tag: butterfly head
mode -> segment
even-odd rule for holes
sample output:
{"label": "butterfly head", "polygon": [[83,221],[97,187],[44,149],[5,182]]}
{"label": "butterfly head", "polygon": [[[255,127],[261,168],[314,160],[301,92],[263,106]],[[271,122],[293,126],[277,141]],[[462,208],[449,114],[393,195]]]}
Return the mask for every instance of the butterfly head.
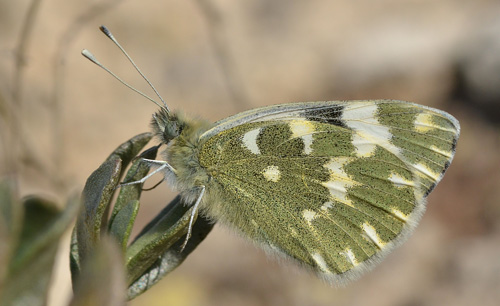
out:
{"label": "butterfly head", "polygon": [[160,138],[163,143],[168,144],[172,140],[180,135],[184,127],[184,125],[178,118],[175,114],[173,114],[166,109],[162,107],[159,111],[153,114],[152,125],[154,131],[156,135]]}

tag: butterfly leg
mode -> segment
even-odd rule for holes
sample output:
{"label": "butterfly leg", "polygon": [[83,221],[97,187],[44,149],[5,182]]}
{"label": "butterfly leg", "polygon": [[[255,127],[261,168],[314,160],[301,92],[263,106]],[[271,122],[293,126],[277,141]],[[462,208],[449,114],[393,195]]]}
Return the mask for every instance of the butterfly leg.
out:
{"label": "butterfly leg", "polygon": [[182,252],[186,246],[192,234],[192,229],[194,222],[194,221],[198,214],[199,208],[199,203],[200,205],[202,199],[205,192],[205,186],[201,186],[200,188],[201,190],[199,195],[193,207],[193,209],[191,213],[188,228],[188,232],[187,232],[185,240],[181,248],[180,252]]}
{"label": "butterfly leg", "polygon": [[125,183],[120,184],[119,187],[129,185],[141,184],[145,182],[148,179],[157,173],[162,171],[172,173],[170,174],[175,174],[176,172],[174,168],[169,164],[165,161],[154,160],[148,159],[141,159],[141,163],[142,161],[150,166],[157,167],[159,167],[153,171],[141,179],[141,180]]}

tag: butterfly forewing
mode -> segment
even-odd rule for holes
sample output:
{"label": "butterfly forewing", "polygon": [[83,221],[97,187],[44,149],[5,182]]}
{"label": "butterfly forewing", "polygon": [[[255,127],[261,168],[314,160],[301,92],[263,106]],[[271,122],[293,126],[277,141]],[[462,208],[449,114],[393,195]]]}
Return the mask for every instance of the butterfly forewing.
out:
{"label": "butterfly forewing", "polygon": [[224,120],[201,136],[199,162],[211,177],[206,213],[259,242],[267,249],[293,259],[310,268],[330,282],[336,282],[354,278],[406,238],[408,233],[414,228],[425,207],[424,199],[439,181],[452,159],[459,132],[458,122],[447,113],[409,103],[397,101],[355,101],[351,102],[314,102],[282,105],[253,110]]}

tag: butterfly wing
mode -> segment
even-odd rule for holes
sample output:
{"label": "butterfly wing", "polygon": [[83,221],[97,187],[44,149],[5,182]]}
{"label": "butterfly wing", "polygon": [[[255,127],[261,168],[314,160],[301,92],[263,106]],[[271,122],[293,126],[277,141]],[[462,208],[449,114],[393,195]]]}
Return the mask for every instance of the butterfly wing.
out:
{"label": "butterfly wing", "polygon": [[354,279],[377,263],[385,254],[404,241],[415,227],[425,209],[425,199],[440,180],[453,158],[459,133],[459,122],[447,113],[411,103],[388,100],[375,101],[315,102],[277,105],[248,111],[221,121],[201,136],[199,161],[212,178],[207,189],[208,194],[207,214],[232,227],[273,252],[295,260],[312,270],[332,284]]}

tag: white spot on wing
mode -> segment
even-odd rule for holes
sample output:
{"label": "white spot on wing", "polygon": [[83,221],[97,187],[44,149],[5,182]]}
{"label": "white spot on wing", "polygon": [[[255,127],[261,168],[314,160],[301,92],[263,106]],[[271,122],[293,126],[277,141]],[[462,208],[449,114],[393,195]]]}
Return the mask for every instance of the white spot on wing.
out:
{"label": "white spot on wing", "polygon": [[278,167],[273,165],[269,166],[262,172],[262,173],[265,178],[269,181],[276,182],[278,182],[281,176],[281,173]]}
{"label": "white spot on wing", "polygon": [[330,181],[320,183],[324,186],[329,189],[330,195],[334,200],[338,201],[350,206],[353,206],[352,201],[347,198],[347,188],[355,186],[356,182],[353,181],[344,170],[343,166],[352,160],[349,158],[332,158],[323,166],[330,171]]}
{"label": "white spot on wing", "polygon": [[342,115],[342,119],[348,127],[354,130],[353,139],[353,144],[356,148],[357,155],[361,157],[368,157],[374,154],[377,145],[383,146],[391,152],[399,156],[399,149],[390,143],[392,135],[388,127],[380,123],[377,118],[378,117],[377,110],[378,112],[377,104],[371,102],[367,102],[363,105],[357,104],[352,104],[345,107]]}
{"label": "white spot on wing", "polygon": [[432,119],[432,115],[427,113],[419,113],[415,118],[415,128],[417,132],[425,133],[435,128],[435,126],[432,122],[431,117]]}
{"label": "white spot on wing", "polygon": [[303,216],[305,220],[309,223],[315,219],[317,215],[316,212],[309,210],[304,210],[302,213]]}
{"label": "white spot on wing", "polygon": [[391,173],[391,174],[388,179],[397,187],[404,187],[408,186],[413,187],[415,186],[414,182],[406,179],[396,173]]}
{"label": "white spot on wing", "polygon": [[311,146],[313,142],[313,138],[312,135],[305,135],[301,137],[303,141],[304,145],[304,154],[308,155],[312,153],[312,148]]}
{"label": "white spot on wing", "polygon": [[445,151],[440,149],[434,145],[431,145],[430,148],[431,150],[448,158],[451,158],[453,154],[451,153],[453,152]]}
{"label": "white spot on wing", "polygon": [[359,263],[356,258],[354,254],[351,249],[347,248],[344,252],[340,253],[345,256],[348,261],[354,266],[357,266]]}
{"label": "white spot on wing", "polygon": [[428,167],[421,163],[414,165],[415,169],[426,175],[431,178],[435,181],[439,181],[440,175],[440,174],[435,173],[430,169]]}
{"label": "white spot on wing", "polygon": [[313,123],[309,121],[303,120],[292,120],[289,125],[290,129],[291,129],[292,135],[293,138],[300,137],[304,135],[311,134],[315,132],[315,128]]}
{"label": "white spot on wing", "polygon": [[320,270],[327,273],[331,273],[331,272],[328,268],[328,266],[326,262],[322,256],[318,253],[313,253],[311,255],[313,259],[316,263]]}
{"label": "white spot on wing", "polygon": [[367,139],[371,139],[364,133],[358,131],[353,133],[352,139],[352,143],[353,145],[356,149],[356,155],[359,157],[368,157],[372,156],[375,152],[376,148],[376,144],[371,140]]}
{"label": "white spot on wing", "polygon": [[322,205],[320,209],[326,212],[329,209],[333,207],[333,203],[329,201],[327,202],[326,202]]}
{"label": "white spot on wing", "polygon": [[308,155],[312,153],[312,149],[311,146],[313,142],[313,138],[312,134],[316,131],[315,130],[314,124],[308,121],[302,120],[292,120],[289,124],[290,129],[292,133],[292,138],[301,138],[304,144],[304,154]]}
{"label": "white spot on wing", "polygon": [[400,219],[404,221],[407,221],[408,219],[408,215],[405,214],[399,210],[395,208],[392,208],[391,210],[394,215]]}
{"label": "white spot on wing", "polygon": [[362,226],[363,229],[366,234],[370,240],[374,243],[381,249],[385,244],[379,237],[374,227],[367,223],[364,223]]}
{"label": "white spot on wing", "polygon": [[[440,116],[435,114],[429,113],[419,113],[415,118],[415,123],[414,121],[415,129],[418,132],[424,133],[430,131],[434,129],[437,129],[455,134],[457,132],[456,129],[446,127],[438,124],[433,121],[434,116],[435,117],[439,117]],[[450,120],[452,119],[447,118]]]}
{"label": "white spot on wing", "polygon": [[333,181],[323,182],[322,185],[329,189],[331,197],[337,200],[345,203],[352,206],[352,204],[350,200],[346,198],[347,192],[346,186],[347,188],[351,185],[347,183],[342,181],[335,181],[337,180]]}
{"label": "white spot on wing", "polygon": [[242,146],[250,151],[255,154],[261,154],[260,150],[257,144],[257,138],[261,131],[261,128],[256,128],[245,133],[242,140]]}

